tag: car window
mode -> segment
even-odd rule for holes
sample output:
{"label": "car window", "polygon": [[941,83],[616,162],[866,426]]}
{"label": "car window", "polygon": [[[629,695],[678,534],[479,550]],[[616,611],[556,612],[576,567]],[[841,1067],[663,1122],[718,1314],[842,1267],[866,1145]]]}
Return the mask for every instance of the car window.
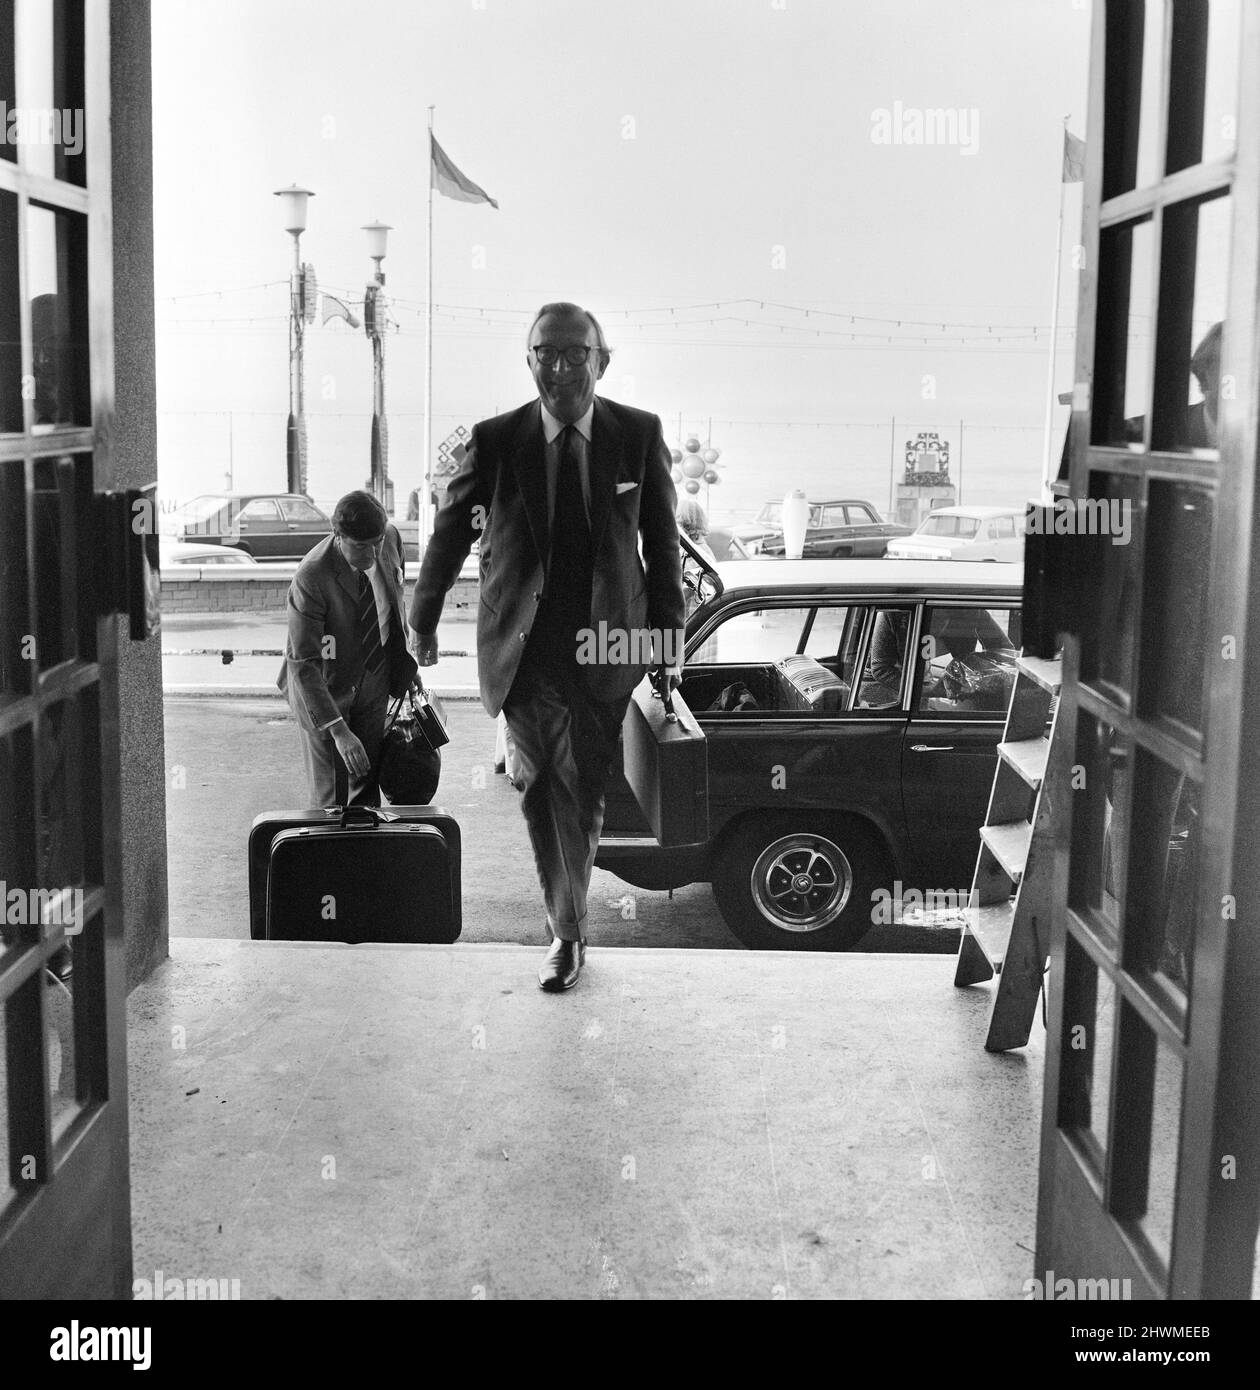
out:
{"label": "car window", "polygon": [[907,644],[913,610],[907,607],[895,608],[888,607],[874,610],[866,657],[855,694],[854,709],[884,709],[900,707],[902,701],[901,691]]}
{"label": "car window", "polygon": [[316,507],[304,498],[284,498],[277,499],[282,518],[288,522],[293,522],[326,524],[327,520]]}
{"label": "car window", "polygon": [[821,509],[821,520],[819,524],[824,527],[839,527],[847,524],[846,509],[841,505],[832,505]]}
{"label": "car window", "polygon": [[992,525],[992,535],[998,539],[1013,539],[1015,535],[1014,519],[1010,516],[1003,516],[994,519]]}
{"label": "car window", "polygon": [[805,638],[803,654],[811,656],[830,668],[835,669],[848,610],[845,606],[821,606],[816,609]]}
{"label": "car window", "polygon": [[1011,608],[992,609],[939,605],[930,607],[925,615],[916,690],[916,713],[954,715],[964,712],[985,712],[997,717],[1005,715],[1013,686],[1020,635],[1019,610]]}
{"label": "car window", "polygon": [[278,514],[275,501],[271,499],[258,498],[250,501],[240,510],[239,517],[240,522],[274,522],[278,520]]}
{"label": "car window", "polygon": [[813,607],[769,607],[734,613],[711,632],[697,651],[688,657],[688,665],[743,664],[770,664],[798,651]]}
{"label": "car window", "polygon": [[955,537],[974,537],[979,527],[978,518],[967,516],[948,516],[934,515],[928,517],[919,528],[918,534],[932,536]]}
{"label": "car window", "polygon": [[867,505],[863,503],[849,505],[848,510],[850,524],[866,525],[879,522],[879,519]]}

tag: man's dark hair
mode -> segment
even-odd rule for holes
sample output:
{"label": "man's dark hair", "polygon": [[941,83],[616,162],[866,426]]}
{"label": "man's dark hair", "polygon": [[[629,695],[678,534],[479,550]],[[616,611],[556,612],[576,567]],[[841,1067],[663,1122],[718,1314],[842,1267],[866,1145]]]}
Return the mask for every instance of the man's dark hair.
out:
{"label": "man's dark hair", "polygon": [[389,521],[388,513],[378,499],[365,490],[356,490],[345,495],[337,502],[332,518],[335,532],[357,541],[373,541],[383,535]]}
{"label": "man's dark hair", "polygon": [[552,302],[544,305],[538,310],[527,331],[527,345],[538,322],[543,318],[549,316],[583,318],[587,320],[595,332],[599,350],[606,367],[611,355],[602,327],[596,318],[591,312],[576,304],[569,302]]}

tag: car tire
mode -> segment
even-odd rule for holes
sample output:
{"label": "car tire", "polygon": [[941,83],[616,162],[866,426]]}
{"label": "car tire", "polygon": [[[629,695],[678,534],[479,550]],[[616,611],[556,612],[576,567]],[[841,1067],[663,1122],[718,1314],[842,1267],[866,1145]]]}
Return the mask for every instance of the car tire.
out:
{"label": "car tire", "polygon": [[[711,887],[721,914],[736,937],[751,949],[842,951],[856,946],[873,925],[873,892],[889,882],[887,855],[873,832],[862,823],[849,817],[802,814],[746,817],[727,834],[715,853]],[[791,874],[801,874],[802,880],[793,883]]]}

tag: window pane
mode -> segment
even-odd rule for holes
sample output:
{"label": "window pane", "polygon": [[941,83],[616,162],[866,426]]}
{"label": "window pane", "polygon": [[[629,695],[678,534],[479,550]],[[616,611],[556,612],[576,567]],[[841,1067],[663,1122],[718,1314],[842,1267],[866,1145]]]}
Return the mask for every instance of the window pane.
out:
{"label": "window pane", "polygon": [[1102,972],[1070,933],[1066,941],[1061,1049],[1061,1069],[1058,1122],[1060,1129],[1090,1136],[1100,1176],[1109,1138],[1111,1079],[1115,1029],[1115,987],[1106,973]]}
{"label": "window pane", "polygon": [[1145,566],[1144,615],[1139,712],[1145,717],[1164,715],[1194,730],[1200,730],[1208,622],[1207,602],[1211,558],[1212,498],[1204,488],[1188,484],[1154,479],[1150,484],[1145,547],[1150,560]]}
{"label": "window pane", "polygon": [[1240,0],[1211,0],[1209,9],[1202,155],[1205,161],[1232,154],[1236,145],[1239,78],[1240,28]]}
{"label": "window pane", "polygon": [[1138,747],[1129,853],[1131,885],[1126,906],[1124,952],[1126,969],[1153,977],[1170,991],[1175,1005],[1184,1007],[1193,965],[1200,834],[1200,790],[1195,781]]}
{"label": "window pane", "polygon": [[689,665],[748,663],[771,663],[796,652],[811,608],[768,608],[734,615],[722,623],[704,642],[700,648],[688,661]]}
{"label": "window pane", "polygon": [[[15,433],[23,429],[22,369],[18,259],[18,203],[16,195],[0,190],[0,432]],[[0,140],[0,149],[8,147]]]}
{"label": "window pane", "polygon": [[86,221],[77,214],[61,213],[33,204],[29,206],[27,228],[27,262],[31,294],[32,368],[34,379],[34,421],[37,431],[61,424],[91,425],[87,318]]}
{"label": "window pane", "polygon": [[267,499],[255,499],[244,506],[239,513],[239,522],[244,523],[260,524],[275,523],[278,519],[278,512],[275,502]]}
{"label": "window pane", "polygon": [[1170,173],[1199,162],[1232,155],[1236,145],[1237,100],[1241,33],[1239,0],[1178,0],[1174,13],[1167,169]]}
{"label": "window pane", "polygon": [[1170,1260],[1182,1096],[1182,1063],[1170,1047],[1161,1040],[1156,1045],[1151,1101],[1151,1127],[1145,1215],[1141,1219],[1142,1229],[1161,1261],[1167,1266]]}
{"label": "window pane", "polygon": [[[0,878],[8,885],[21,888],[35,886],[35,838],[29,808],[33,802],[31,735],[28,727],[0,739]],[[25,929],[20,922],[9,924],[7,914],[0,914],[0,960],[9,949],[16,949],[37,937],[37,933]]]}
{"label": "window pane", "polygon": [[1137,597],[1136,547],[1132,543],[1132,518],[1137,514],[1140,491],[1139,479],[1130,476],[1092,472],[1089,481],[1089,498],[1107,499],[1109,516],[1118,514],[1129,519],[1130,524],[1101,548],[1099,584],[1096,594],[1097,622],[1087,625],[1082,640],[1081,670],[1082,680],[1126,695],[1131,690],[1133,657],[1136,643]]}
{"label": "window pane", "polygon": [[820,607],[815,613],[804,652],[835,669],[845,622],[848,609],[840,606]]}
{"label": "window pane", "polygon": [[1117,730],[1081,709],[1078,713],[1074,765],[1082,770],[1083,784],[1074,787],[1071,803],[1071,853],[1069,867],[1069,902],[1075,911],[1097,922],[1098,917],[1115,933],[1118,927],[1117,900],[1124,881],[1124,855],[1128,844],[1126,829],[1129,805],[1126,754]]}
{"label": "window pane", "polygon": [[287,521],[302,522],[323,522],[324,518],[317,508],[303,499],[297,498],[279,499],[279,506],[282,517]]}
{"label": "window pane", "polygon": [[869,650],[854,702],[854,709],[868,708],[879,709],[899,706],[912,609],[881,609],[875,614]]}
{"label": "window pane", "polygon": [[1225,196],[1170,206],[1163,215],[1159,357],[1157,365],[1157,402],[1152,439],[1153,447],[1176,449],[1217,447],[1217,418],[1221,381],[1221,335],[1226,306],[1232,200]]}
{"label": "window pane", "polygon": [[1151,344],[1151,315],[1154,274],[1152,223],[1148,220],[1105,229],[1101,232],[1092,442],[1141,448],[1147,400]]}
{"label": "window pane", "polygon": [[1162,177],[1164,156],[1161,105],[1165,32],[1165,0],[1134,0],[1130,3],[1107,5],[1105,57],[1106,66],[1105,103],[1104,198],[1110,198],[1136,187],[1152,184]]}
{"label": "window pane", "polygon": [[1007,631],[1008,613],[1004,610],[942,608],[931,609],[920,655],[924,662],[919,693],[922,710],[950,714],[965,711],[1005,711],[1014,685],[1016,654]]}
{"label": "window pane", "polygon": [[23,165],[32,172],[81,184],[85,183],[84,36],[82,0],[17,0],[15,26],[18,152]]}
{"label": "window pane", "polygon": [[29,611],[24,466],[20,459],[0,462],[0,700],[29,692],[32,687],[34,664],[31,625]]}

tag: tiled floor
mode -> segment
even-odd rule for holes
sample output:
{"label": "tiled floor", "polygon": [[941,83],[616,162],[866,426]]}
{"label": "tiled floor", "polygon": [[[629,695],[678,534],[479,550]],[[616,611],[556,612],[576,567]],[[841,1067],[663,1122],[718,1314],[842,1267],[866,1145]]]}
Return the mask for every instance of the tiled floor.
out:
{"label": "tiled floor", "polygon": [[592,949],[579,988],[565,996],[544,996],[533,982],[540,951],[509,945],[334,948],[177,938],[170,961],[129,999],[135,1277],[240,1279],[242,1297],[636,1298],[641,1297],[1019,1298],[1032,1269],[1043,1032],[1021,1053],[984,1053],[989,987],[954,990],[951,957]]}

